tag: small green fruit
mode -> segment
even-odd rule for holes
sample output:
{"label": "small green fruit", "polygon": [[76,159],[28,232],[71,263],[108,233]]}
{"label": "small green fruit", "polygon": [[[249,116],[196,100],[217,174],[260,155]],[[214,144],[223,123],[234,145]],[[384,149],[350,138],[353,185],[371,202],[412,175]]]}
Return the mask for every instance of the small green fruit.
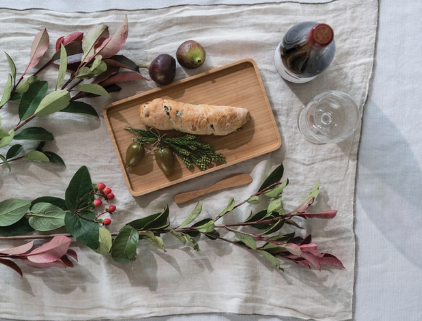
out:
{"label": "small green fruit", "polygon": [[126,153],[126,167],[132,167],[137,165],[141,161],[145,154],[145,150],[143,146],[137,142],[132,142],[128,147]]}
{"label": "small green fruit", "polygon": [[205,61],[206,55],[204,48],[197,42],[193,40],[188,40],[181,44],[177,50],[176,54],[177,60],[181,66],[188,69],[192,69],[200,67]]}
{"label": "small green fruit", "polygon": [[156,162],[159,167],[164,173],[164,174],[168,176],[169,174],[170,176],[173,171],[174,167],[174,157],[172,151],[168,148],[159,148],[155,153]]}

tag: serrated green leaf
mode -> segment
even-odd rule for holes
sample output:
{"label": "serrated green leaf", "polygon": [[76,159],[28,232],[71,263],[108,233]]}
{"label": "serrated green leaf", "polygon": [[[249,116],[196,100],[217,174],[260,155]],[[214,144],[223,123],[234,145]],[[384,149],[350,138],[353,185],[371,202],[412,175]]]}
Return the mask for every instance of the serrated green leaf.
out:
{"label": "serrated green leaf", "polygon": [[52,141],[54,140],[54,136],[49,132],[43,128],[39,127],[30,127],[22,130],[17,134],[15,135],[14,139],[17,140],[23,140],[42,141]]}
{"label": "serrated green leaf", "polygon": [[0,235],[5,236],[16,236],[25,234],[33,231],[34,230],[29,224],[28,220],[24,217],[23,216],[20,220],[13,224],[8,226],[2,227],[0,227]]}
{"label": "serrated green leaf", "polygon": [[199,201],[192,212],[190,214],[179,226],[181,227],[185,226],[189,224],[193,221],[198,217],[202,210],[202,203],[203,202]]}
{"label": "serrated green leaf", "polygon": [[152,245],[158,248],[164,250],[162,251],[166,252],[163,241],[160,236],[155,236],[153,232],[149,231],[148,231],[141,237],[146,240]]}
{"label": "serrated green leaf", "polygon": [[29,223],[35,230],[42,231],[48,231],[52,230],[57,229],[65,225],[65,221],[64,221],[66,213],[60,208],[56,206],[49,203],[40,202],[32,206],[31,211],[31,215],[29,219]]}
{"label": "serrated green leaf", "polygon": [[49,159],[44,153],[39,151],[34,150],[32,151],[31,151],[24,156],[25,159],[33,160],[38,161],[45,162],[49,162]]}
{"label": "serrated green leaf", "polygon": [[47,196],[42,196],[32,201],[30,209],[36,204],[39,203],[48,203],[56,206],[65,211],[67,210],[66,204],[64,199],[55,197]]}
{"label": "serrated green leaf", "polygon": [[27,212],[31,203],[27,201],[18,199],[8,199],[0,202],[0,226],[8,226],[13,224],[19,221]]}
{"label": "serrated green leaf", "polygon": [[[75,211],[79,203],[79,208],[86,207],[90,202],[92,203],[94,198],[93,194],[88,195],[92,190],[92,183],[90,175],[87,167],[82,165],[74,175],[67,188],[65,194],[65,199],[66,207],[71,211]],[[98,245],[92,248],[98,248]]]}
{"label": "serrated green leaf", "polygon": [[281,197],[279,197],[270,202],[270,203],[267,208],[267,213],[264,217],[264,218],[268,217],[274,212],[276,212],[282,215],[284,214],[284,210],[283,210],[281,201]]}
{"label": "serrated green leaf", "polygon": [[51,163],[58,164],[64,166],[66,166],[62,158],[58,155],[52,152],[47,152],[49,151],[43,153],[48,157],[48,158]]}
{"label": "serrated green leaf", "polygon": [[7,137],[3,137],[5,138],[0,139],[0,148],[4,147],[10,144],[14,137],[14,129],[13,129],[9,131],[9,136]]}
{"label": "serrated green leaf", "polygon": [[238,239],[248,246],[249,247],[253,249],[255,249],[257,248],[256,241],[252,236],[246,235],[238,232],[234,232],[235,235],[237,239]]}
{"label": "serrated green leaf", "polygon": [[9,73],[8,77],[4,90],[2,97],[0,101],[0,107],[1,107],[6,104],[9,100],[11,96],[12,88],[12,77]]}
{"label": "serrated green leaf", "polygon": [[230,199],[227,206],[226,207],[218,216],[218,218],[223,216],[232,210],[233,210],[234,206],[235,206],[235,202],[233,198],[230,198]]}
{"label": "serrated green leaf", "polygon": [[149,229],[156,230],[163,229],[169,226],[168,218],[169,214],[169,210],[167,205],[166,207],[163,211],[163,212],[151,215],[144,218],[138,219],[133,221],[127,224],[138,230],[145,230]]}
{"label": "serrated green leaf", "polygon": [[120,263],[127,263],[136,260],[136,253],[137,245],[139,241],[139,236],[138,232],[132,227],[128,225],[124,225],[114,240],[111,250],[111,255],[114,260]]}
{"label": "serrated green leaf", "polygon": [[90,105],[86,103],[82,102],[74,101],[70,101],[69,105],[65,108],[60,111],[60,112],[64,112],[80,114],[99,117],[95,109]]}
{"label": "serrated green leaf", "polygon": [[81,84],[74,89],[77,90],[84,92],[98,95],[108,97],[110,98],[111,97],[109,93],[101,86],[96,84]]}
{"label": "serrated green leaf", "polygon": [[6,131],[2,129],[0,129],[0,139],[7,137],[9,137],[9,133]]}
{"label": "serrated green leaf", "polygon": [[258,204],[259,202],[259,196],[254,196],[250,197],[247,201],[248,203],[253,204]]}
{"label": "serrated green leaf", "polygon": [[190,244],[194,249],[194,250],[199,251],[199,246],[197,242],[189,235],[185,233],[182,233],[186,238]]}
{"label": "serrated green leaf", "polygon": [[259,191],[261,191],[274,183],[279,182],[282,177],[284,172],[284,168],[282,164],[281,164],[271,173],[263,183],[258,190]]}
{"label": "serrated green leaf", "polygon": [[8,62],[12,75],[14,82],[16,79],[16,67],[13,60],[12,59],[5,51],[5,54],[7,58]]}
{"label": "serrated green leaf", "polygon": [[215,227],[214,221],[211,218],[209,221],[204,224],[201,225],[195,228],[200,232],[203,233],[208,233],[214,231]]}
{"label": "serrated green leaf", "polygon": [[18,144],[14,144],[16,145],[11,146],[8,151],[6,155],[6,159],[10,159],[15,157],[18,156],[21,152],[23,148],[22,145]]}
{"label": "serrated green leaf", "polygon": [[92,78],[96,75],[87,67],[82,67],[75,75],[76,78],[81,79],[87,79]]}
{"label": "serrated green leaf", "polygon": [[15,92],[22,94],[26,92],[29,88],[30,85],[35,82],[40,81],[38,80],[40,79],[35,76],[31,76],[27,78],[16,88]]}
{"label": "serrated green leaf", "polygon": [[22,95],[19,105],[19,117],[21,120],[25,120],[33,114],[38,107],[41,101],[45,95],[48,89],[48,83],[45,81],[38,81],[30,84],[28,90],[24,93]]}
{"label": "serrated green leaf", "polygon": [[67,90],[59,90],[52,92],[43,98],[40,103],[34,114],[38,117],[40,117],[48,115],[61,110],[68,106],[71,97]]}
{"label": "serrated green leaf", "polygon": [[284,271],[284,269],[280,267],[280,261],[275,257],[271,254],[265,251],[261,250],[257,250],[258,253],[260,254],[270,262],[278,269]]}
{"label": "serrated green leaf", "polygon": [[170,234],[174,236],[183,244],[187,243],[186,242],[186,240],[184,236],[180,233],[174,230],[170,230],[169,233]]}
{"label": "serrated green leaf", "polygon": [[60,54],[60,63],[59,67],[58,76],[56,87],[57,88],[60,86],[64,79],[67,69],[67,62],[68,64],[67,58],[67,54],[66,49],[63,44],[64,43],[61,43]]}
{"label": "serrated green leaf", "polygon": [[271,198],[275,198],[279,196],[283,192],[284,188],[288,185],[289,181],[287,178],[286,181],[279,185],[271,189],[268,190],[263,194],[267,197]]}
{"label": "serrated green leaf", "polygon": [[110,251],[112,246],[112,237],[110,232],[105,228],[99,228],[99,247],[95,250],[94,251],[102,255],[106,255],[109,254]]}
{"label": "serrated green leaf", "polygon": [[6,159],[3,155],[0,155],[0,158],[8,168],[9,170],[10,172],[11,170],[11,169],[10,165]]}
{"label": "serrated green leaf", "polygon": [[[99,226],[96,222],[84,219],[73,212],[67,212],[65,218],[65,226],[69,233],[79,241],[94,250],[99,248]],[[96,218],[95,214],[91,212],[79,212],[80,215],[86,218],[93,220]]]}
{"label": "serrated green leaf", "polygon": [[284,224],[284,220],[280,220],[276,222],[276,223],[272,225],[265,231],[262,233],[265,235],[273,233],[279,230],[283,227]]}

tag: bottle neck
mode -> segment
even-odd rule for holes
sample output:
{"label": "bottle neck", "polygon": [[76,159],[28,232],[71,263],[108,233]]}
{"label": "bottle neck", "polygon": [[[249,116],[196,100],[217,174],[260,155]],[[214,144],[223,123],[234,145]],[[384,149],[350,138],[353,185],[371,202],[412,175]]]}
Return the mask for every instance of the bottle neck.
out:
{"label": "bottle neck", "polygon": [[325,48],[332,42],[334,35],[332,28],[328,25],[323,23],[319,23],[314,26],[310,31],[308,35],[308,44],[314,48],[317,49],[323,49]]}

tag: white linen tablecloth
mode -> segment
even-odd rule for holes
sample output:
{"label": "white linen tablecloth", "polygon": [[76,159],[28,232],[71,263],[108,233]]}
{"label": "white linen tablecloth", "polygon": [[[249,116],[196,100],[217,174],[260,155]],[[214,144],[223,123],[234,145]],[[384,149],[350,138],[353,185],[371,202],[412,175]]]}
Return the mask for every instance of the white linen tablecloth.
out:
{"label": "white linen tablecloth", "polygon": [[[125,48],[129,57],[141,52],[139,59],[149,61],[162,51],[172,53],[178,44],[194,33],[196,40],[207,45],[208,61],[198,72],[249,56],[257,61],[282,133],[284,145],[281,151],[238,165],[236,169],[252,173],[255,179],[251,187],[237,190],[236,194],[246,198],[276,164],[283,161],[292,186],[285,199],[286,207],[297,204],[317,179],[321,178],[324,187],[321,208],[328,207],[339,209],[339,217],[328,223],[312,222],[307,224],[307,233],[311,231],[321,248],[340,257],[346,267],[346,271],[328,270],[318,273],[290,267],[284,276],[266,267],[254,257],[234,248],[200,242],[203,251],[198,254],[180,250],[175,246],[167,256],[155,251],[141,262],[128,267],[123,267],[84,250],[76,270],[37,273],[27,272],[28,282],[17,284],[13,278],[5,282],[8,296],[1,300],[6,309],[0,309],[0,316],[11,318],[64,318],[66,312],[71,313],[67,318],[114,317],[130,317],[179,313],[212,312],[251,313],[294,316],[328,320],[351,318],[352,306],[354,253],[353,222],[353,205],[354,183],[359,132],[352,139],[338,145],[315,146],[307,143],[297,132],[294,121],[299,107],[319,92],[330,89],[342,90],[352,94],[361,107],[365,100],[371,71],[376,29],[377,3],[373,1],[362,4],[357,1],[334,1],[325,5],[285,4],[268,4],[249,6],[180,7],[142,12],[128,12],[130,27],[129,41]],[[133,200],[125,190],[117,162],[109,157],[113,152],[110,142],[103,142],[107,134],[103,123],[76,117],[65,121],[51,116],[52,122],[46,128],[56,134],[56,147],[67,162],[67,170],[54,172],[48,165],[23,164],[18,166],[21,172],[3,175],[2,199],[24,192],[23,186],[35,186],[24,194],[29,198],[44,195],[62,196],[64,188],[76,169],[84,162],[89,165],[93,179],[107,181],[118,193],[119,219],[122,224],[136,215],[147,215],[169,201],[177,191],[189,190],[208,181],[208,177]],[[299,21],[323,19],[336,29],[337,53],[333,65],[313,83],[299,86],[285,84],[275,71],[272,64],[273,50],[289,26]],[[42,26],[47,26],[53,40],[78,26],[87,29],[89,25],[104,22],[116,28],[124,12],[64,14],[34,10],[17,12],[26,30],[16,29],[21,37],[14,47],[6,50],[15,60],[18,67],[25,64],[25,58],[17,54],[28,47],[28,39]],[[226,192],[205,198],[204,204],[212,214],[230,193]],[[138,88],[132,85],[116,96],[122,98],[133,93],[153,88],[154,84],[141,84]],[[31,313],[16,312],[17,295],[31,306]],[[12,24],[14,11],[1,10],[0,23]],[[177,221],[182,219],[187,210],[171,206],[171,212]],[[248,287],[255,272],[264,277],[255,283],[252,298]],[[197,26],[200,21],[203,28],[194,30],[188,35],[177,28]],[[229,168],[211,175],[215,181],[233,171]],[[2,35],[0,46],[7,49],[7,35]],[[99,111],[107,101],[96,101],[95,105]],[[219,289],[216,281],[226,283],[227,288]],[[186,295],[188,285],[197,296]],[[12,182],[16,189],[3,192]],[[178,284],[172,283],[174,274],[179,277]],[[196,265],[189,270],[189,262],[192,258]],[[207,293],[202,291],[204,281],[208,284]],[[186,284],[186,276],[197,282]],[[226,32],[231,23],[235,25],[230,33]],[[179,68],[178,80],[183,77],[183,71]],[[259,301],[262,297],[269,298],[269,303]],[[139,37],[134,40],[131,35],[134,30]],[[57,283],[59,278],[73,283]],[[68,302],[76,303],[78,312]],[[121,285],[121,292],[116,292],[117,285]],[[236,217],[242,217],[245,213],[238,212]],[[3,64],[2,75],[7,72]],[[130,312],[122,309],[130,306]],[[342,41],[350,46],[341,46]]]}

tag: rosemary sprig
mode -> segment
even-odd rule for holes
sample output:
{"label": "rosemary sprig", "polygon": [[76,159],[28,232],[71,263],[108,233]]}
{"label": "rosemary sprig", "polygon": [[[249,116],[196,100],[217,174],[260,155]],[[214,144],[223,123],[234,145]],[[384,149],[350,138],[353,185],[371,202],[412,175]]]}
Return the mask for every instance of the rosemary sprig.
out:
{"label": "rosemary sprig", "polygon": [[211,163],[225,163],[226,161],[224,157],[221,153],[215,153],[215,152],[211,144],[200,141],[200,137],[196,135],[187,134],[183,136],[174,138],[165,137],[150,131],[129,127],[125,130],[141,135],[135,139],[136,141],[143,145],[159,141],[171,148],[176,155],[180,158],[188,169],[192,169],[195,165],[204,172]]}

